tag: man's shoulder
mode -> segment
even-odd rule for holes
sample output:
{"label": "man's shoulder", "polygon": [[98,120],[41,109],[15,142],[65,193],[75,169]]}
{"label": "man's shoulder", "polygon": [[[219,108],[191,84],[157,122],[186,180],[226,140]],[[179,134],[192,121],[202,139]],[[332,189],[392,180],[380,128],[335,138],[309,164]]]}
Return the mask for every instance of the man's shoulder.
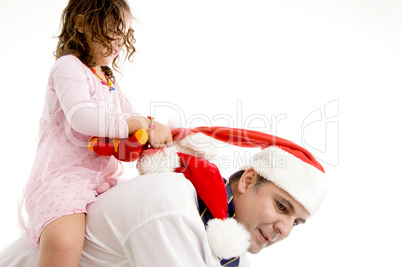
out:
{"label": "man's shoulder", "polygon": [[131,179],[113,188],[99,196],[97,201],[88,207],[89,214],[92,209],[98,209],[104,212],[123,212],[135,214],[138,216],[143,213],[148,213],[158,214],[176,211],[185,213],[189,211],[197,208],[197,195],[194,187],[182,174],[176,173],[152,173],[154,174],[141,175]]}
{"label": "man's shoulder", "polygon": [[184,195],[197,195],[194,187],[189,180],[185,178],[183,174],[179,173],[169,172],[167,173],[154,173],[143,175],[138,176],[127,181],[121,184],[120,186],[125,188],[131,192],[135,192],[142,195],[142,197],[150,200],[154,198],[161,200],[162,199],[169,198],[173,195],[179,196]]}

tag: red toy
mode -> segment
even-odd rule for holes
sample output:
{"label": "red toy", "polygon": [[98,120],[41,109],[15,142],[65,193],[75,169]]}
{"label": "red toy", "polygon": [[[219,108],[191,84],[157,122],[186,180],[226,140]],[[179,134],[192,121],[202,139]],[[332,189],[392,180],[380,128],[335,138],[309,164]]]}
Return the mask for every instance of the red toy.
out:
{"label": "red toy", "polygon": [[129,162],[137,160],[140,153],[143,149],[143,146],[147,143],[148,139],[148,133],[143,129],[138,129],[133,135],[126,139],[122,139],[116,138],[113,139],[105,137],[92,137],[88,144],[88,149],[93,151],[97,154],[103,156],[113,156],[117,159],[121,161]]}

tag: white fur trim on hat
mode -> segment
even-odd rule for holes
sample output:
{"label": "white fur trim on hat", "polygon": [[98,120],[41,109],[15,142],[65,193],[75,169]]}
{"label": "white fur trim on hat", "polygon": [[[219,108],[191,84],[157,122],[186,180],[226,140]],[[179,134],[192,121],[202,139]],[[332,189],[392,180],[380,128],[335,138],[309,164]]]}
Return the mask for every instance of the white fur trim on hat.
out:
{"label": "white fur trim on hat", "polygon": [[293,155],[275,146],[271,146],[256,154],[251,158],[250,163],[242,168],[244,170],[252,168],[260,175],[273,183],[287,192],[296,200],[303,205],[310,214],[311,215],[315,215],[327,192],[329,187],[329,180],[322,172],[312,165],[305,162]]}
{"label": "white fur trim on hat", "polygon": [[223,259],[228,259],[239,256],[243,253],[247,251],[250,245],[250,234],[243,225],[239,223],[233,218],[229,218],[224,220],[218,219],[212,219],[208,221],[206,232],[208,241],[212,254],[216,257]]}
{"label": "white fur trim on hat", "polygon": [[213,144],[214,139],[201,133],[196,133],[191,135],[187,136],[181,140],[176,142],[173,146],[164,148],[163,150],[158,150],[155,153],[142,155],[137,164],[137,170],[141,175],[149,173],[162,172],[173,172],[176,168],[180,167],[180,161],[177,152],[179,152],[195,156],[199,158],[206,159],[216,155],[216,150]]}
{"label": "white fur trim on hat", "polygon": [[180,160],[175,150],[172,149],[168,151],[164,150],[158,151],[150,155],[146,155],[141,157],[137,163],[137,167],[138,173],[142,175],[150,173],[167,172],[173,172],[176,168],[180,167]]}
{"label": "white fur trim on hat", "polygon": [[202,133],[195,133],[186,137],[179,141],[174,145],[179,152],[196,156],[203,159],[207,159],[217,154],[216,147],[212,142],[216,142],[216,140]]}

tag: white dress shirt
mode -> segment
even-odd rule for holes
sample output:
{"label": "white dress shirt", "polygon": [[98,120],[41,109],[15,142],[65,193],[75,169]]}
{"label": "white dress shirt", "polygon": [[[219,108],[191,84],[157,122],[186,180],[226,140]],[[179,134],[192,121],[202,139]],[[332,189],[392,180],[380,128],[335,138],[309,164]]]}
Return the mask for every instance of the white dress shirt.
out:
{"label": "white dress shirt", "polygon": [[[111,189],[98,197],[97,201],[88,205],[86,240],[80,263],[80,267],[99,266],[166,267],[210,267],[221,266],[219,260],[212,256],[208,243],[203,222],[201,221],[198,210],[197,194],[194,187],[182,174],[174,173],[154,173],[134,178]],[[21,238],[0,254],[0,266],[35,266],[37,254],[33,249],[29,248],[22,238]],[[248,254],[241,255],[240,267],[250,266]]]}

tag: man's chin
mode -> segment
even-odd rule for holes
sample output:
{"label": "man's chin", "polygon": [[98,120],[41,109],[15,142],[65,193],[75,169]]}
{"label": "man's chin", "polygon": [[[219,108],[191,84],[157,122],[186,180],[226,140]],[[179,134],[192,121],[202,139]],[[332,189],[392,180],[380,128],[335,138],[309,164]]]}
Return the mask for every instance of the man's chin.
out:
{"label": "man's chin", "polygon": [[249,246],[248,252],[252,254],[256,254],[260,252],[264,247],[262,246],[260,246],[254,242],[253,242],[250,247]]}
{"label": "man's chin", "polygon": [[269,242],[265,245],[261,245],[254,241],[252,241],[250,246],[248,250],[248,252],[252,254],[256,254],[258,253],[265,248],[270,247],[280,241],[278,240],[276,240],[272,242]]}

